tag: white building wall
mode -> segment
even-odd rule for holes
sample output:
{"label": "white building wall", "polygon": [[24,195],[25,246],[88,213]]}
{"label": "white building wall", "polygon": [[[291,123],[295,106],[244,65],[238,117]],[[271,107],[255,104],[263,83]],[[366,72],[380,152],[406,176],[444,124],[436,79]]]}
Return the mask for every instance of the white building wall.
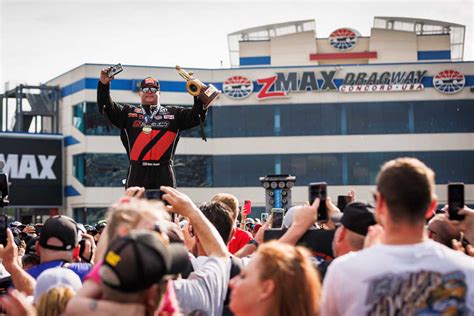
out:
{"label": "white building wall", "polygon": [[302,32],[286,35],[271,38],[271,66],[282,66],[305,65],[318,64],[315,62],[310,60],[310,54],[316,53],[317,51],[315,40],[315,31],[308,31],[306,32]]}
{"label": "white building wall", "polygon": [[384,29],[372,28],[371,30],[370,45],[370,51],[376,51],[378,56],[377,60],[370,60],[369,63],[377,63],[381,62],[388,63],[400,62],[401,63],[417,62],[417,36],[415,32],[411,32],[391,30]]}

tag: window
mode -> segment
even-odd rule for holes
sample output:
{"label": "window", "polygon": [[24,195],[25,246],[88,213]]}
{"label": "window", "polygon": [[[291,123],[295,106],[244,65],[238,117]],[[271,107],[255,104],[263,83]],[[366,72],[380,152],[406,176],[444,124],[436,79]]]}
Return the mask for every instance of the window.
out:
{"label": "window", "polygon": [[474,132],[474,126],[473,122],[474,114],[474,102],[471,100],[445,100],[441,101],[428,101],[416,102],[414,107],[415,127],[415,132],[420,133],[449,133]]}

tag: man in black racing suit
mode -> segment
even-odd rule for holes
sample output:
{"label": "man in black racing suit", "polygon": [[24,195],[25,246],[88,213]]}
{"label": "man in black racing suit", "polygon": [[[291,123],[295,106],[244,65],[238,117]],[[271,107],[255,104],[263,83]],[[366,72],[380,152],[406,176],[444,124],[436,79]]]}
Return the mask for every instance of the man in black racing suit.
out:
{"label": "man in black racing suit", "polygon": [[193,107],[189,109],[180,107],[164,106],[160,105],[160,85],[156,79],[148,77],[141,81],[139,95],[141,99],[141,104],[137,106],[113,102],[110,96],[110,82],[113,78],[107,76],[108,68],[101,71],[97,91],[97,104],[100,112],[106,115],[112,124],[121,130],[121,140],[127,152],[130,162],[126,182],[126,187],[137,186],[147,189],[159,189],[161,185],[176,187],[176,182],[173,161],[177,143],[180,137],[180,131],[192,128],[200,124],[205,119],[206,113],[199,101],[195,98]]}

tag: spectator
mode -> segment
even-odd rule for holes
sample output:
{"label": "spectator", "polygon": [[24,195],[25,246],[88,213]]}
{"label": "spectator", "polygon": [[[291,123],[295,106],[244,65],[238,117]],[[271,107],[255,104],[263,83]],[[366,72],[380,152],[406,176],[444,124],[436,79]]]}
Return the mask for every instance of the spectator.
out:
{"label": "spectator", "polygon": [[230,194],[224,193],[220,193],[213,196],[211,200],[213,202],[217,201],[221,202],[225,204],[230,208],[233,221],[233,225],[234,229],[230,242],[228,244],[229,253],[234,254],[245,246],[252,239],[252,235],[248,232],[240,228],[236,224],[237,219],[239,212],[239,203],[238,199],[234,196]]}
{"label": "spectator", "polygon": [[75,255],[79,250],[79,234],[76,222],[72,219],[63,215],[58,215],[48,219],[44,224],[40,238],[36,245],[36,252],[39,253],[41,263],[29,269],[27,272],[35,279],[45,270],[56,267],[65,267],[73,271],[83,280],[92,267],[90,263],[73,263]]}
{"label": "spectator", "polygon": [[460,238],[460,230],[455,227],[449,220],[445,214],[436,214],[429,222],[427,227],[428,231],[428,237],[433,240],[442,244],[452,249],[452,240]]}
{"label": "spectator", "polygon": [[103,284],[103,299],[123,303],[142,304],[146,311],[146,315],[153,315],[160,303],[166,291],[168,282],[164,276],[179,273],[186,267],[189,261],[186,250],[183,245],[175,244],[166,247],[163,240],[157,233],[146,230],[137,230],[124,237],[120,237],[114,240],[109,247],[100,271]]}
{"label": "spectator", "polygon": [[432,214],[436,206],[434,172],[416,158],[400,158],[388,162],[383,165],[376,179],[377,190],[374,196],[376,206],[375,211],[376,219],[384,228],[384,237],[382,243],[357,252],[352,252],[336,259],[329,267],[323,287],[322,315],[373,315],[377,314],[394,315],[437,314],[468,314],[474,312],[474,261],[467,256],[427,239],[425,228],[425,214]]}
{"label": "spectator", "polygon": [[317,273],[312,265],[308,251],[302,247],[294,247],[273,241],[260,246],[255,257],[250,262],[248,266],[244,267],[240,275],[232,279],[230,283],[232,290],[230,308],[236,316],[247,315],[252,311],[252,315],[303,316],[317,315],[319,310],[320,294],[320,283]]}
{"label": "spectator", "polygon": [[82,285],[80,278],[73,271],[59,267],[46,270],[37,278],[37,282],[34,293],[34,301],[37,311],[37,316],[60,316],[64,311],[68,302],[76,293],[80,289]]}

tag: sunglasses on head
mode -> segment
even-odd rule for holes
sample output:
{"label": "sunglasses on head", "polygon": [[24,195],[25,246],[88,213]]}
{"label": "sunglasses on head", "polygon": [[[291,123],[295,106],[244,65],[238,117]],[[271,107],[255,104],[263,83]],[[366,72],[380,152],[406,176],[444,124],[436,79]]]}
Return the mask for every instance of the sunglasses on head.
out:
{"label": "sunglasses on head", "polygon": [[142,87],[142,92],[147,93],[156,93],[158,90],[158,88],[150,87],[144,87],[143,89]]}

